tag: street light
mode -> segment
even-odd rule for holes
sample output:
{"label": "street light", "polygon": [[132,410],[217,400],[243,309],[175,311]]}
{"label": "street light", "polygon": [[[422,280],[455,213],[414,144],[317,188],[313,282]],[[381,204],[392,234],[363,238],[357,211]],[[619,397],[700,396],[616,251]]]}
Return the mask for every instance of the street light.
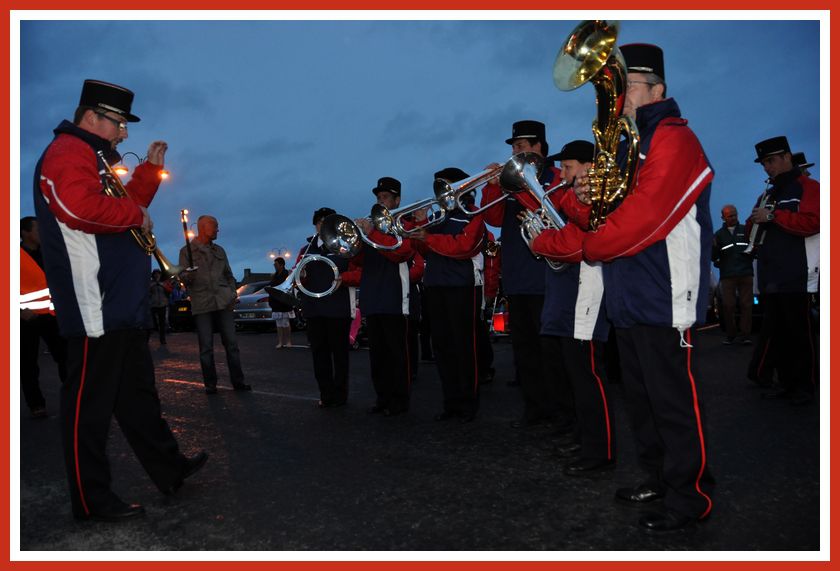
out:
{"label": "street light", "polygon": [[[112,167],[113,171],[120,176],[124,176],[128,174],[129,170],[127,166],[124,163],[124,158],[130,155],[136,158],[138,162],[138,166],[146,161],[147,157],[140,158],[135,152],[127,151],[121,155],[120,162]],[[164,168],[159,169],[159,176],[161,180],[165,180],[169,178],[170,172]]]}

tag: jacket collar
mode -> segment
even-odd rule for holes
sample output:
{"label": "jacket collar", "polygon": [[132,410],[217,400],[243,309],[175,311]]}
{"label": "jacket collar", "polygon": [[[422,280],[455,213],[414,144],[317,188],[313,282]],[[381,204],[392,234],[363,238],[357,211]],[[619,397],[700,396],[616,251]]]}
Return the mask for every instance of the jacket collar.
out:
{"label": "jacket collar", "polygon": [[119,153],[111,147],[111,142],[81,128],[69,121],[63,120],[54,131],[55,135],[67,134],[78,138],[84,141],[95,151],[102,151],[109,163],[113,164],[119,161],[121,157]]}
{"label": "jacket collar", "polygon": [[649,104],[638,108],[636,114],[636,124],[639,131],[643,131],[651,127],[655,127],[662,119],[669,117],[681,117],[681,113],[677,104],[673,98],[669,98],[664,100]]}
{"label": "jacket collar", "polygon": [[799,178],[801,176],[801,172],[798,167],[794,166],[791,170],[780,174],[775,177],[772,181],[773,187],[780,187],[785,186]]}

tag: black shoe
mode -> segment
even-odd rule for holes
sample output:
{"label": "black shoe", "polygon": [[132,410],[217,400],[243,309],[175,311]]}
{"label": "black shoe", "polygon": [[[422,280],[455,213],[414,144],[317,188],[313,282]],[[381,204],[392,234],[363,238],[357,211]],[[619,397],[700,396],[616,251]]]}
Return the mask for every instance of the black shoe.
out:
{"label": "black shoe", "polygon": [[251,391],[252,389],[251,385],[244,383],[234,383],[232,388],[236,391]]}
{"label": "black shoe", "polygon": [[634,488],[620,488],[616,490],[615,497],[616,501],[629,505],[643,505],[664,498],[664,493],[658,491],[647,485],[641,485]]}
{"label": "black shoe", "polygon": [[368,414],[382,414],[386,411],[386,407],[378,405],[372,405],[367,411]]}
{"label": "black shoe", "polygon": [[579,455],[582,450],[581,444],[574,442],[569,444],[556,446],[554,450],[557,456],[561,458],[568,458],[573,457]]}
{"label": "black shoe", "polygon": [[459,415],[457,413],[449,411],[444,411],[433,416],[435,421],[444,421],[453,419],[458,418]]}
{"label": "black shoe", "polygon": [[85,520],[109,522],[119,522],[124,521],[145,515],[145,511],[144,507],[138,504],[128,504],[118,501],[106,508],[98,510],[92,510],[87,514],[74,514],[74,517],[79,520]]}
{"label": "black shoe", "polygon": [[216,386],[206,386],[205,389],[205,393],[209,395],[213,394],[217,394],[218,391]]}
{"label": "black shoe", "polygon": [[199,471],[206,463],[209,457],[206,451],[201,451],[193,456],[185,458],[184,466],[180,477],[174,482],[172,486],[164,490],[163,493],[167,495],[171,495],[178,491],[183,485],[185,480]]}
{"label": "black shoe", "polygon": [[466,424],[474,421],[476,417],[476,413],[463,413],[457,416],[460,424]]}
{"label": "black shoe", "polygon": [[583,458],[570,462],[564,469],[564,474],[568,476],[596,476],[614,471],[616,465],[615,460],[605,459],[600,459]]}
{"label": "black shoe", "polygon": [[695,529],[696,519],[688,516],[682,515],[672,511],[668,511],[664,513],[649,513],[642,516],[639,520],[638,525],[647,532],[654,533],[683,532]]}
{"label": "black shoe", "polygon": [[521,386],[521,382],[519,380],[513,379],[515,380],[507,381],[506,385],[509,386],[513,387],[514,386]]}

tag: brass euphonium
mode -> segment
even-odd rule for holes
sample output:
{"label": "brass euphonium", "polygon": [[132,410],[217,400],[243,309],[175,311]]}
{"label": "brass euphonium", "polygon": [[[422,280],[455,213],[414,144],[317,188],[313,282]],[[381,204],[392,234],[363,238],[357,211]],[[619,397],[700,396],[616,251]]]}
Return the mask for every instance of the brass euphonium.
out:
{"label": "brass euphonium", "polygon": [[[178,276],[182,271],[181,267],[170,262],[157,245],[154,234],[141,228],[132,228],[130,231],[139,245],[143,248],[147,255],[153,255],[157,261],[164,279]],[[102,151],[96,152],[104,168],[104,190],[107,195],[116,198],[130,197],[125,187],[106,159]]]}
{"label": "brass euphonium", "polygon": [[[567,38],[556,59],[553,71],[555,85],[562,91],[573,90],[590,81],[595,86],[597,113],[592,129],[595,139],[595,154],[592,166],[588,174],[591,191],[592,207],[589,224],[590,229],[595,229],[605,221],[608,214],[615,209],[632,189],[635,179],[639,155],[639,134],[633,119],[622,114],[626,91],[627,70],[623,57],[616,45],[620,25],[617,21],[596,20],[581,22]],[[628,142],[626,162],[623,171],[617,160],[618,147],[623,134]]]}

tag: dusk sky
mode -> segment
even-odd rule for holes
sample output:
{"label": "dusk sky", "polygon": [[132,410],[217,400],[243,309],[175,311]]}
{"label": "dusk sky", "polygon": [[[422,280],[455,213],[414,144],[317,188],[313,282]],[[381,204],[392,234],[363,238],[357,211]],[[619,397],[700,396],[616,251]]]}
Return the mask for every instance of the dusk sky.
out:
{"label": "dusk sky", "polygon": [[[95,78],[123,85],[136,92],[133,112],[141,117],[118,150],[144,155],[151,140],[168,141],[167,167],[172,173],[150,208],[161,249],[174,260],[183,242],[179,210],[188,207],[193,223],[199,214],[213,214],[221,221],[218,242],[227,250],[235,276],[240,280],[246,267],[260,273],[273,270],[268,253],[273,249],[297,250],[312,231],[312,211],[326,205],[354,218],[366,215],[375,199],[371,191],[380,176],[394,176],[403,182],[403,205],[432,196],[433,172],[452,165],[473,173],[510,156],[511,123],[524,118],[546,122],[551,152],[573,139],[590,139],[595,110],[592,85],[564,93],[553,87],[552,67],[559,48],[578,20],[496,21],[25,21],[20,24],[20,216],[33,214],[32,179],[35,163],[62,119],[72,119],[84,78]],[[712,195],[712,217],[717,227],[721,205],[735,203],[743,220],[764,188],[765,172],[754,162],[756,141],[786,134],[794,151],[804,151],[812,163],[812,177],[820,179],[820,22],[814,19],[795,21],[623,21],[619,43],[656,43],[664,48],[668,89],[701,141],[716,172]]]}

